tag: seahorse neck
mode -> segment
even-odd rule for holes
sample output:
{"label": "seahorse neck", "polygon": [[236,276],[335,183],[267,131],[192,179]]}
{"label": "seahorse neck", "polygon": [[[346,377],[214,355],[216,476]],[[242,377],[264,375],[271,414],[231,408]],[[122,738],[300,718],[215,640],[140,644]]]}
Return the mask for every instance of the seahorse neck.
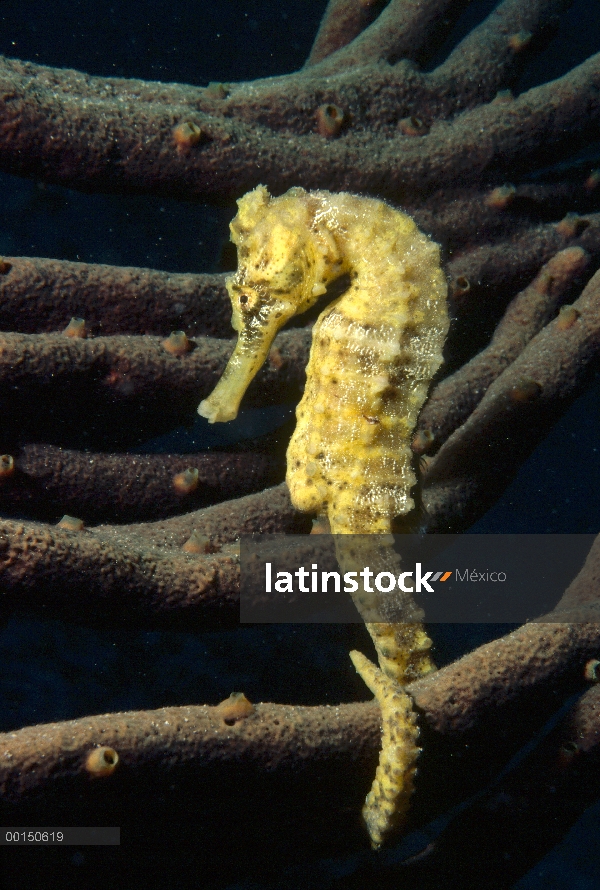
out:
{"label": "seahorse neck", "polygon": [[[350,275],[352,286],[340,300],[340,308],[346,309],[349,304],[354,306],[357,314],[367,319],[375,313],[369,307],[373,300],[377,300],[377,315],[387,308],[391,310],[397,300],[405,270],[393,235],[399,215],[393,208],[378,201],[366,198],[361,199],[360,212],[357,212],[356,197],[343,193],[334,195],[328,194],[316,216],[317,228],[320,238],[334,238],[338,252],[343,259],[343,272]],[[382,232],[388,233],[386,237],[382,237]]]}

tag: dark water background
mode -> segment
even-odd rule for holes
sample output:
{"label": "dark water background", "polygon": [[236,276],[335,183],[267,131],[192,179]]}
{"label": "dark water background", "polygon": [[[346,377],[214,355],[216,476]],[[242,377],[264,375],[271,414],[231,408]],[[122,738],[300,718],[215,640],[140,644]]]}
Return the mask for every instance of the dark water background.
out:
{"label": "dark water background", "polygon": [[[361,628],[241,628],[236,632],[194,634],[97,630],[24,618],[0,622],[0,731],[95,713],[193,703],[217,703],[235,689],[243,689],[252,701],[292,701],[311,705],[366,698],[347,656],[348,649],[366,644]],[[211,81],[235,81],[292,72],[303,64],[318,26],[326,0],[301,0],[295,3],[231,0],[201,3],[196,0],[129,0],[107,4],[98,0],[55,0],[48,4],[0,0],[0,53],[53,66],[77,68],[92,74],[205,84]],[[0,255],[26,255],[194,272],[218,270],[232,210],[154,198],[87,195],[1,174]],[[475,527],[479,532],[600,532],[600,383],[597,379],[533,454],[501,499]],[[522,890],[543,887],[590,888],[600,886],[600,858],[589,839],[598,835],[600,807],[589,809],[562,844],[517,885]],[[563,74],[598,49],[600,13],[595,3],[579,0],[562,25],[560,53],[553,43],[522,80],[520,90]],[[437,631],[438,663],[449,661],[483,641],[494,630],[471,627],[464,631]],[[199,418],[191,435],[177,432],[154,449],[187,451],[212,444],[206,423]],[[282,414],[247,411],[243,424],[247,434],[277,423]],[[468,32],[496,3],[479,3],[463,17],[452,39]]]}

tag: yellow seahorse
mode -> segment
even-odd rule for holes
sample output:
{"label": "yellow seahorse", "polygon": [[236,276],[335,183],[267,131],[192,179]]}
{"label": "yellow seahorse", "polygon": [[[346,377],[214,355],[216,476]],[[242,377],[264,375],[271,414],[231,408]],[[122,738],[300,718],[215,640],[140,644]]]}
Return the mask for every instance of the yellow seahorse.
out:
{"label": "yellow seahorse", "polygon": [[[415,483],[410,445],[414,428],[432,378],[440,364],[448,325],[446,279],[440,267],[439,247],[420,231],[411,218],[379,200],[348,194],[294,188],[276,199],[261,185],[238,201],[238,213],[230,227],[238,252],[238,270],[227,282],[238,340],[225,372],[212,394],[200,404],[199,413],[211,422],[233,420],[247,387],[266,358],[275,334],[291,317],[310,309],[336,279],[347,276],[347,289],[327,306],[314,326],[305,392],[297,408],[297,425],[287,452],[287,482],[294,506],[327,518],[334,535],[376,535],[376,538],[336,539],[338,558],[345,569],[360,563],[398,571],[398,559],[390,544],[393,518],[414,508],[411,490]],[[359,652],[350,653],[356,668],[375,695],[382,710],[383,744],[378,771],[362,812],[374,847],[379,847],[391,829],[401,823],[407,811],[418,752],[418,729],[412,701],[402,687],[434,668],[429,653],[431,644],[409,595],[402,605],[403,623],[366,622],[378,652],[379,670]],[[355,599],[361,613],[367,616],[371,605],[368,594],[361,589]]]}

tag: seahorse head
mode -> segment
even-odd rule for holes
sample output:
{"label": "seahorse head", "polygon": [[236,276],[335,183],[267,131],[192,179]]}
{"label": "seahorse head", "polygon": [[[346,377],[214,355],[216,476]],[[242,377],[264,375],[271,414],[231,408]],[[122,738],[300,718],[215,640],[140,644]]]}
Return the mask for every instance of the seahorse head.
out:
{"label": "seahorse head", "polygon": [[332,233],[318,222],[322,204],[318,193],[309,193],[300,188],[293,188],[281,197],[272,198],[263,185],[238,200],[238,213],[230,225],[231,237],[238,250],[238,269],[226,282],[232,305],[232,326],[238,333],[238,341],[223,375],[213,393],[200,404],[199,413],[211,422],[231,420],[236,417],[240,402],[249,384],[265,360],[275,335],[290,318],[309,309],[325,291],[328,283],[345,271],[338,246]]}

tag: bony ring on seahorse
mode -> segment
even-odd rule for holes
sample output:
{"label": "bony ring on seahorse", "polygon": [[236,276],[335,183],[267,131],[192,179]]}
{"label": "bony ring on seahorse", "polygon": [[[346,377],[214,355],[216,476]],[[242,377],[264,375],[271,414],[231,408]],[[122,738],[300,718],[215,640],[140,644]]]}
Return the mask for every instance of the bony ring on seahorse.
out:
{"label": "bony ring on seahorse", "polygon": [[[414,508],[411,490],[415,483],[410,445],[417,419],[433,376],[441,363],[448,322],[446,280],[440,266],[438,246],[419,230],[411,218],[381,201],[349,194],[294,188],[274,199],[263,185],[238,200],[238,213],[230,227],[238,252],[238,271],[226,281],[233,308],[232,325],[238,333],[237,345],[215,390],[199,407],[199,413],[211,422],[235,419],[244,392],[266,358],[275,335],[290,318],[311,308],[336,278],[347,275],[349,283],[344,293],[327,306],[314,326],[305,392],[296,410],[297,424],[287,452],[287,482],[295,508],[327,517],[333,535],[375,535],[357,548],[343,547],[343,538],[336,538],[338,558],[347,568],[356,561],[397,570],[397,556],[389,544],[393,518]],[[403,613],[412,617],[400,624],[366,620],[378,654],[379,669],[359,652],[350,653],[356,668],[376,697],[382,710],[383,742],[378,770],[362,812],[374,847],[379,847],[388,833],[402,822],[408,809],[418,752],[418,729],[413,704],[403,686],[434,669],[430,656],[430,641],[408,598]],[[355,600],[362,614],[368,614],[368,596],[360,589]]]}

